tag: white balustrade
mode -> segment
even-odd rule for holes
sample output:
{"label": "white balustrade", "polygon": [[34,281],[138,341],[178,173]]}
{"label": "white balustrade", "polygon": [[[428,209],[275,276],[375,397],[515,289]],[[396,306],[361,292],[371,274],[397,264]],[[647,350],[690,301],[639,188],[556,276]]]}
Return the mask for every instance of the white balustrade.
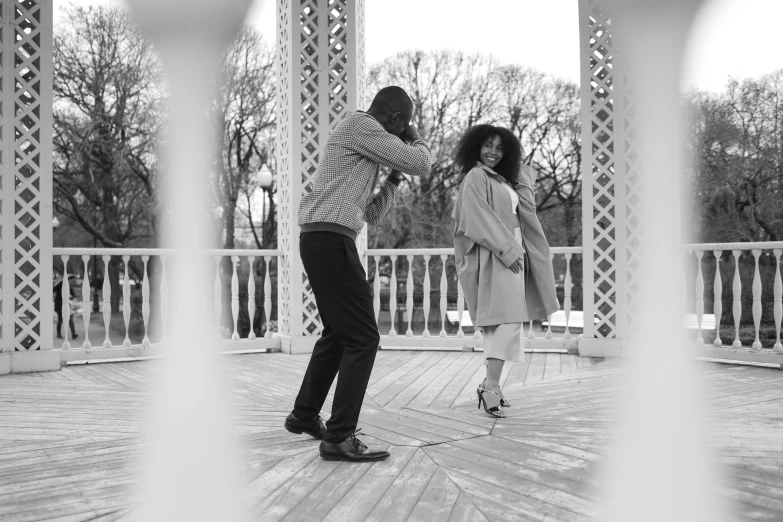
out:
{"label": "white balustrade", "polygon": [[[686,252],[694,254],[696,261],[696,276],[694,288],[695,295],[693,300],[698,329],[696,341],[702,343],[702,334],[705,330],[703,320],[706,316],[704,291],[706,274],[702,273],[702,262],[714,260],[716,268],[711,272],[713,279],[713,301],[712,311],[714,318],[715,337],[712,343],[716,348],[723,345],[721,338],[721,323],[724,318],[723,309],[723,296],[724,284],[720,268],[723,258],[732,260],[733,266],[731,277],[731,311],[734,330],[732,348],[737,349],[744,347],[741,334],[743,323],[742,311],[744,306],[750,305],[753,328],[753,338],[746,338],[746,343],[752,350],[761,351],[771,348],[776,352],[783,353],[783,347],[780,342],[781,323],[783,319],[783,283],[780,272],[780,258],[783,253],[783,242],[757,242],[752,243],[696,244],[685,245]],[[771,336],[763,334],[762,327],[774,321],[775,342],[768,341],[765,349],[765,340]],[[750,301],[743,302],[743,285],[749,285],[751,290]],[[705,254],[712,255],[704,259]],[[745,326],[749,325],[746,317]],[[772,296],[771,300],[765,296]]]}
{"label": "white balustrade", "polygon": [[[62,311],[65,333],[61,349],[69,351],[69,361],[93,357],[113,357],[155,354],[158,345],[166,339],[166,321],[169,316],[168,306],[170,302],[166,261],[172,253],[164,249],[118,249],[54,248],[54,254],[63,264],[63,304]],[[242,349],[242,343],[253,341],[267,343],[256,347],[272,346],[276,342],[268,340],[272,337],[272,284],[270,272],[272,260],[278,258],[281,252],[273,250],[214,250],[207,253],[214,257],[217,270],[214,285],[214,311],[218,318],[230,312],[233,329],[229,340],[224,343],[227,349]],[[84,339],[81,345],[82,354],[71,343],[69,321],[72,315],[69,297],[73,284],[68,280],[68,275],[84,277],[81,286]],[[253,329],[253,322],[257,312],[255,271],[257,261],[264,266],[263,289],[263,307],[265,335],[259,337]],[[121,333],[112,331],[112,287],[110,274],[114,269],[113,258],[118,260],[116,269],[119,273],[116,280],[122,292],[113,299],[121,315],[122,338],[115,337]],[[102,317],[104,337],[101,347],[94,345],[91,340],[96,338],[96,332],[101,326],[93,323],[90,304],[92,292],[103,294],[98,301],[98,312]],[[93,255],[102,259],[103,281],[101,288],[91,288],[92,283],[98,280],[100,273],[90,275],[90,261]],[[219,271],[221,260],[230,258],[232,270],[228,288],[223,286]],[[239,320],[243,302],[247,303],[250,327],[245,339]],[[137,328],[132,303],[140,302],[140,323]],[[240,298],[240,287],[247,287],[248,296]],[[156,271],[159,277],[151,277]]]}
{"label": "white balustrade", "polygon": [[[470,324],[465,306],[464,293],[454,271],[454,250],[450,248],[429,248],[425,249],[371,249],[367,251],[368,258],[373,260],[374,268],[367,273],[372,282],[374,316],[381,332],[394,340],[388,341],[392,344],[399,343],[410,346],[409,338],[421,339],[420,346],[439,345],[437,339],[442,338],[466,339],[463,323]],[[572,330],[575,326],[571,312],[573,307],[571,261],[575,255],[581,255],[582,247],[554,247],[552,251],[552,257],[565,256],[564,274],[559,278],[563,283],[564,290],[565,330],[563,338],[572,339]],[[440,316],[440,327],[438,337],[431,337],[430,317],[434,314]],[[391,273],[383,274],[389,278],[388,286],[381,281],[381,267],[387,259],[391,264]],[[404,310],[398,304],[398,280],[401,284],[404,277]],[[440,261],[439,283],[433,285],[431,270],[439,269],[434,265]],[[405,337],[396,335],[402,326],[398,324],[402,316],[407,323]],[[556,339],[550,320],[546,328],[545,339]],[[419,317],[418,306],[422,307],[423,324],[414,320],[414,316]],[[535,338],[534,326],[530,322],[527,337]],[[480,329],[474,327],[473,340],[482,338]],[[398,268],[397,260],[403,258],[407,261],[407,271],[403,262]],[[433,300],[432,292],[438,292],[438,297]],[[423,273],[413,267],[423,266]],[[389,317],[384,314],[388,304]],[[420,266],[418,258],[423,262]]]}
{"label": "white balustrade", "polygon": [[[62,349],[74,354],[80,350],[97,353],[103,348],[149,349],[165,339],[168,298],[167,259],[171,253],[162,249],[97,249],[57,248],[54,253],[64,263],[62,311],[64,334]],[[783,242],[684,245],[696,260],[694,294],[690,302],[694,308],[696,341],[702,343],[707,333],[714,346],[721,347],[721,322],[728,320],[734,324],[733,348],[741,348],[742,307],[751,312],[755,336],[745,342],[755,350],[763,350],[762,345],[783,354],[780,337],[783,320],[783,282],[780,269]],[[443,338],[466,339],[462,321],[469,325],[463,291],[454,271],[453,248],[370,250],[366,253],[375,263],[372,272],[373,309],[376,321],[389,321],[388,337],[400,339],[421,339],[420,346],[425,347]],[[272,285],[270,270],[279,251],[239,250],[210,250],[218,270],[226,257],[231,261],[231,274],[224,284],[217,270],[214,282],[214,311],[217,318],[225,317],[232,330],[227,344],[272,338]],[[565,316],[565,331],[561,330],[563,339],[574,338],[574,325],[572,262],[582,252],[580,247],[555,248],[552,253],[556,268],[556,279],[562,281],[563,297],[560,327]],[[109,277],[104,277],[101,289],[90,287],[100,274],[89,277],[91,256],[99,256],[104,275],[117,269],[120,294],[114,300],[121,318],[112,331],[112,286]],[[81,308],[84,340],[77,344],[72,343],[69,320],[78,307],[71,309],[69,297],[72,288],[81,292],[84,301]],[[720,257],[732,260],[731,283],[731,320],[723,312],[725,281],[721,278]],[[99,293],[97,317],[102,317],[104,336],[102,344],[94,344],[101,326],[95,323],[90,304],[92,292]],[[708,313],[705,277],[713,278],[712,313],[715,319],[713,339]],[[253,322],[259,312],[258,306],[262,306],[265,329],[263,336],[253,331]],[[543,338],[553,339],[559,336],[552,328],[559,324],[550,317]],[[250,332],[239,319],[243,303],[247,303]],[[774,348],[769,335],[763,335],[762,326],[773,322],[775,330]],[[391,262],[388,287],[381,281],[382,265]],[[140,320],[136,328],[131,307],[131,302],[140,302]],[[431,337],[433,315],[440,317],[439,336]],[[398,283],[404,279],[405,304],[398,304]],[[535,340],[537,330],[528,322],[524,336]],[[743,304],[742,285],[749,285],[752,296]],[[257,262],[263,267],[263,283],[256,283]],[[263,304],[255,300],[259,284],[263,287]],[[68,276],[83,275],[85,279],[75,286]],[[398,336],[401,321],[407,321],[405,336]],[[716,262],[715,270],[704,270],[709,262]],[[240,288],[246,288],[249,295],[240,297]],[[480,338],[479,329],[474,328],[473,339]],[[408,261],[397,266],[397,259]],[[111,260],[117,258],[116,269]],[[433,277],[440,277],[434,285]]]}

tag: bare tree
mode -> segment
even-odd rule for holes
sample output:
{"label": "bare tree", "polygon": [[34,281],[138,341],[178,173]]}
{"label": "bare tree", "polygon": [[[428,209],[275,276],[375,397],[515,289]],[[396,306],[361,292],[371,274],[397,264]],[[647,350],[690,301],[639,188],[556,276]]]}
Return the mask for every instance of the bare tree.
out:
{"label": "bare tree", "polygon": [[[156,240],[158,205],[156,186],[157,168],[155,149],[160,130],[165,121],[162,105],[163,95],[160,86],[160,68],[150,42],[137,31],[129,15],[118,8],[85,8],[72,6],[65,10],[64,23],[59,26],[54,38],[54,150],[53,173],[55,210],[78,224],[104,246],[121,247],[136,242],[148,244]],[[112,311],[119,311],[119,286],[116,258],[109,269],[112,286]]]}
{"label": "bare tree", "polygon": [[216,118],[222,134],[222,163],[213,179],[214,188],[223,230],[224,248],[234,248],[238,200],[244,195],[248,200],[255,186],[254,176],[261,165],[270,163],[272,154],[267,142],[274,129],[274,105],[275,101],[274,80],[274,51],[266,45],[259,34],[250,28],[244,28],[229,48],[224,57],[222,71],[223,82],[220,95],[216,105]]}
{"label": "bare tree", "polygon": [[563,242],[570,247],[581,241],[581,205],[582,199],[581,152],[580,100],[577,86],[559,81],[543,82],[543,90],[551,95],[547,97],[544,124],[538,126],[532,134],[535,145],[533,151],[527,155],[529,163],[535,167],[538,173],[538,209],[541,214],[542,225],[547,228],[549,242]]}
{"label": "bare tree", "polygon": [[383,224],[375,229],[371,241],[374,245],[384,244],[394,248],[410,245],[445,246],[450,242],[450,215],[454,191],[460,180],[459,170],[453,161],[454,148],[460,136],[469,126],[489,118],[497,96],[497,88],[491,80],[491,73],[495,66],[491,58],[449,51],[429,52],[403,52],[371,68],[368,84],[370,97],[385,85],[399,85],[409,93],[414,104],[414,123],[424,140],[428,142],[434,154],[434,163],[430,175],[411,179],[400,187],[398,199]]}
{"label": "bare tree", "polygon": [[692,93],[688,100],[692,108],[692,147],[697,158],[696,171],[690,176],[695,196],[700,200],[701,212],[700,219],[702,240],[715,241],[777,241],[783,234],[783,70],[758,80],[729,81],[726,92],[718,96],[701,93]]}
{"label": "bare tree", "polygon": [[527,163],[534,165],[539,171],[537,202],[543,219],[551,230],[565,231],[563,239],[574,245],[580,238],[581,180],[579,174],[580,147],[579,106],[578,89],[574,85],[555,80],[533,70],[516,66],[498,66],[491,58],[450,51],[437,52],[405,52],[388,59],[372,68],[368,85],[370,95],[385,85],[401,85],[413,98],[415,109],[414,123],[434,151],[435,161],[430,176],[414,178],[400,187],[396,202],[383,224],[373,230],[372,245],[396,248],[419,245],[450,246],[452,223],[450,217],[454,197],[463,177],[453,160],[454,149],[460,137],[469,127],[479,123],[490,123],[508,127],[520,138]]}

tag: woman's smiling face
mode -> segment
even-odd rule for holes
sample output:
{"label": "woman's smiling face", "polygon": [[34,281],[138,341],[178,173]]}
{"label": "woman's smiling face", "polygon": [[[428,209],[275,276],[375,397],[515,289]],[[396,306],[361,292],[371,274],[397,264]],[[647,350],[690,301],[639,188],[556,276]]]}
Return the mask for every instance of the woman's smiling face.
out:
{"label": "woman's smiling face", "polygon": [[494,136],[487,139],[482,146],[480,153],[480,160],[488,167],[493,168],[500,162],[503,157],[503,146],[500,136]]}

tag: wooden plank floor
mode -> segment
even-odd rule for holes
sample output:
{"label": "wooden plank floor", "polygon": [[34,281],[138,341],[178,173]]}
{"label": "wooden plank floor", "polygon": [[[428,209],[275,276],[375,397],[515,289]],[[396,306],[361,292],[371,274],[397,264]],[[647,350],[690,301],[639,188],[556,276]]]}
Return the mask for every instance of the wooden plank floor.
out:
{"label": "wooden plank floor", "polygon": [[[456,521],[533,520],[577,521],[594,519],[597,512],[595,467],[610,438],[611,410],[619,391],[618,363],[558,354],[527,354],[526,362],[506,365],[503,376],[507,398],[513,403],[507,419],[493,420],[476,408],[475,389],[483,373],[480,353],[380,351],[359,419],[365,443],[390,449],[392,457],[384,462],[362,465],[322,461],[318,455],[318,442],[306,436],[293,436],[282,428],[309,357],[274,354],[231,356],[231,380],[237,407],[236,427],[242,436],[247,488],[259,520],[452,520]],[[153,361],[68,366],[59,372],[0,376],[0,520],[19,521],[46,520],[120,520],[132,518],[135,503],[132,493],[146,429],[142,421],[158,365]],[[721,462],[731,482],[721,492],[731,500],[744,520],[783,520],[783,371],[705,363],[703,377],[716,412],[710,444],[719,449]]]}

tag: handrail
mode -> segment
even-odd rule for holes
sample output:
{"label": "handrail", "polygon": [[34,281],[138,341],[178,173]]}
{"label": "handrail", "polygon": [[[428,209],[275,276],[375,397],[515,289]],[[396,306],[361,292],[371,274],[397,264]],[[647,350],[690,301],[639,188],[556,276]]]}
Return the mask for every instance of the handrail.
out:
{"label": "handrail", "polygon": [[[57,247],[53,249],[53,255],[66,255],[70,256],[81,255],[103,255],[122,256],[126,255],[137,256],[150,255],[148,256],[171,255],[175,252],[171,249],[157,248],[85,248]],[[210,249],[205,252],[210,255],[231,256],[274,256],[278,257],[283,255],[282,250],[262,249]]]}
{"label": "handrail", "polygon": [[[389,256],[394,255],[398,256],[415,255],[454,255],[454,248],[414,248],[410,249],[368,249],[365,255],[372,256]],[[580,254],[584,251],[582,246],[574,246],[572,247],[550,247],[551,253],[556,255],[571,254]]]}
{"label": "handrail", "polygon": [[765,250],[778,249],[783,249],[783,241],[771,241],[769,242],[740,242],[718,243],[705,243],[685,244],[684,247],[686,251],[701,251],[724,250],[746,250],[761,249]]}

